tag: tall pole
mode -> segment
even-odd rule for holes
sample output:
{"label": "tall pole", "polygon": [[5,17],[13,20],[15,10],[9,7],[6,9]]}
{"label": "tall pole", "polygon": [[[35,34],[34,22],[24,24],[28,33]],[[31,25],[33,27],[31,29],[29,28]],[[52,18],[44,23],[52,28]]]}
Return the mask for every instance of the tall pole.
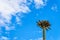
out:
{"label": "tall pole", "polygon": [[46,30],[47,29],[43,28],[43,40],[46,40]]}

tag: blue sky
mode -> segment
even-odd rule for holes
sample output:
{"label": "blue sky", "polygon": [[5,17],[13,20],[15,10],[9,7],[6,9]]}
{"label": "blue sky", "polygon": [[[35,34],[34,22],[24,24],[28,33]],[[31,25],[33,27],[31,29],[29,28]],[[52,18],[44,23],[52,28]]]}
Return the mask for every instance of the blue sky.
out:
{"label": "blue sky", "polygon": [[[60,26],[59,28],[60,23],[59,25],[60,21],[60,17],[59,19],[60,15],[59,12],[60,14],[60,0],[22,0],[24,1],[20,0],[17,0],[13,1],[15,0],[11,1],[13,0],[9,1],[7,0],[3,1],[5,0],[0,0],[1,1],[0,6],[1,6],[0,9],[0,22],[1,20],[0,27],[0,38],[1,36],[0,40],[42,40],[42,29],[38,27],[36,21],[41,20],[48,20],[50,22],[51,26],[49,27],[52,29],[47,30],[46,33],[46,40],[60,40],[60,30],[59,32],[60,28],[59,30]],[[12,4],[7,4],[10,3]],[[7,2],[9,3],[6,3]]]}

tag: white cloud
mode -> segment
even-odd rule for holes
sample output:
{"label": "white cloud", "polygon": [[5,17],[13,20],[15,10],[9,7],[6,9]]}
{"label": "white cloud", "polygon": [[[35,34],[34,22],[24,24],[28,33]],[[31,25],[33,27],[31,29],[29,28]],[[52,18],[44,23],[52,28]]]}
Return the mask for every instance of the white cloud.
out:
{"label": "white cloud", "polygon": [[15,27],[13,26],[10,27],[6,26],[5,25],[5,29],[6,31],[15,30]]}
{"label": "white cloud", "polygon": [[32,40],[43,40],[43,38],[36,38],[34,39],[29,39]]}
{"label": "white cloud", "polygon": [[35,6],[37,9],[38,9],[46,5],[47,0],[45,0],[45,2],[42,0],[34,0]]}
{"label": "white cloud", "polygon": [[38,39],[34,39],[37,40],[43,40],[43,38],[36,38]]}
{"label": "white cloud", "polygon": [[2,36],[1,35],[0,40],[9,40],[9,38],[4,36]]}
{"label": "white cloud", "polygon": [[51,8],[51,10],[55,11],[56,13],[58,10],[58,9],[57,5],[53,5]]}
{"label": "white cloud", "polygon": [[[23,3],[26,3],[26,0],[0,0],[0,26],[6,26],[8,25],[6,24],[11,24],[12,15],[16,16],[16,21],[19,25],[20,21],[19,17],[15,14],[17,14],[17,12],[22,12],[18,14],[21,16],[21,13],[26,13],[31,11],[28,6],[25,6],[27,5]],[[10,30],[8,29],[10,28],[6,27],[6,30]]]}
{"label": "white cloud", "polygon": [[[35,3],[35,7],[39,8],[40,7],[45,5],[46,4],[42,1],[44,0],[36,0],[32,1],[34,0],[29,0],[29,2],[26,0],[0,0],[0,26],[5,26],[6,30],[10,30],[12,28],[8,27],[12,22],[11,23],[12,15],[16,17],[16,21],[18,24],[22,24],[20,23],[21,21],[20,17],[22,13],[26,13],[31,12],[31,11],[27,5],[28,3],[29,5],[32,4],[33,1]],[[19,13],[20,11],[19,16],[16,15],[18,11]],[[14,25],[14,24],[13,23],[13,25]]]}

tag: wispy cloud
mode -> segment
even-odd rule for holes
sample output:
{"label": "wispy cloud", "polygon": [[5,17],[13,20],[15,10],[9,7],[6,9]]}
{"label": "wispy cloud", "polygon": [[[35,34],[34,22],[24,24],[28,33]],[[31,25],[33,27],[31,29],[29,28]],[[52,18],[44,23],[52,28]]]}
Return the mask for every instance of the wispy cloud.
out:
{"label": "wispy cloud", "polygon": [[41,38],[37,38],[35,39],[29,39],[32,40],[44,40]]}
{"label": "wispy cloud", "polygon": [[46,5],[47,0],[45,0],[45,2],[42,0],[34,0],[35,6],[37,9],[41,8]]}
{"label": "wispy cloud", "polygon": [[9,40],[9,38],[4,36],[2,36],[1,38],[0,36],[0,40]]}
{"label": "wispy cloud", "polygon": [[[45,5],[45,2],[43,0],[35,0],[33,1],[33,0],[29,0],[29,1],[28,0],[0,0],[0,26],[5,26],[7,28],[7,27],[10,27],[8,25],[10,25],[12,23],[11,20],[12,20],[12,15],[16,17],[16,23],[21,24],[20,22],[21,22],[21,19],[20,19],[21,14],[23,14],[23,13],[28,13],[28,12],[31,12],[30,8],[28,7],[29,5],[32,4],[32,1],[34,3],[36,8],[38,8]],[[18,13],[18,12],[20,12]],[[18,14],[18,15],[17,15]],[[14,24],[13,24],[14,25]],[[9,29],[9,28],[8,29]]]}
{"label": "wispy cloud", "polygon": [[51,8],[51,10],[57,12],[58,10],[58,8],[56,4],[54,4]]}
{"label": "wispy cloud", "polygon": [[10,31],[11,30],[15,30],[15,28],[16,27],[12,26],[11,27],[5,26],[5,30]]}
{"label": "wispy cloud", "polygon": [[0,26],[6,26],[6,25],[11,23],[12,15],[16,16],[16,20],[18,24],[20,21],[19,17],[16,15],[18,11],[19,13],[20,11],[19,15],[20,17],[22,13],[26,13],[31,11],[28,6],[26,6],[25,2],[26,4],[26,0],[0,0]]}

